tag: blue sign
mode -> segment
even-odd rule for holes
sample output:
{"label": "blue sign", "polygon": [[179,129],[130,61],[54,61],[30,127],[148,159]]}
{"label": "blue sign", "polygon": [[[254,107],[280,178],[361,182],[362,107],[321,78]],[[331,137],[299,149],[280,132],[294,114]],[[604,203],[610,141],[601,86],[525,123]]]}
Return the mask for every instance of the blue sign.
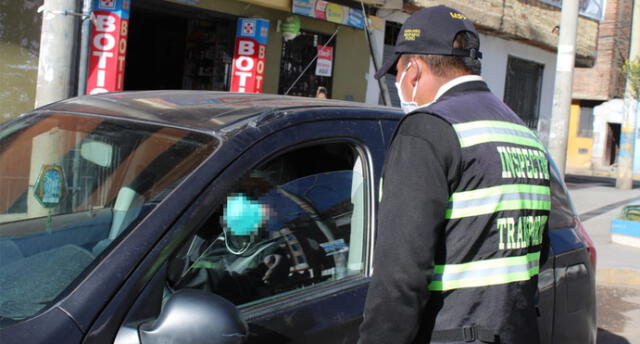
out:
{"label": "blue sign", "polygon": [[236,38],[240,37],[254,39],[260,44],[267,44],[268,39],[269,27],[269,20],[263,19],[251,19],[243,18],[238,20]]}
{"label": "blue sign", "polygon": [[102,11],[111,12],[116,14],[122,19],[129,20],[129,14],[130,10],[131,0],[93,0],[93,11]]}

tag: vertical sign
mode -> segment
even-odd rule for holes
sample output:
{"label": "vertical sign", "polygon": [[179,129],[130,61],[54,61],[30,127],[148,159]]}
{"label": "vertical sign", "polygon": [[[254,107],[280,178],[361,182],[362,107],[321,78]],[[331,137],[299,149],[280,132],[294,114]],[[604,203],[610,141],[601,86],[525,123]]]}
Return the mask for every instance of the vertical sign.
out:
{"label": "vertical sign", "polygon": [[269,21],[264,19],[239,19],[238,22],[233,64],[231,86],[230,92],[253,93],[261,93],[263,88],[263,81],[265,65],[267,41],[269,26]]}
{"label": "vertical sign", "polygon": [[125,60],[127,45],[128,25],[130,5],[130,0],[94,0],[94,7],[90,42],[89,61],[87,84],[87,94],[93,94],[123,90]]}
{"label": "vertical sign", "polygon": [[315,74],[319,76],[323,76],[330,77],[332,74],[333,49],[333,47],[328,46],[318,45],[317,48],[318,57],[316,63],[316,67]]}

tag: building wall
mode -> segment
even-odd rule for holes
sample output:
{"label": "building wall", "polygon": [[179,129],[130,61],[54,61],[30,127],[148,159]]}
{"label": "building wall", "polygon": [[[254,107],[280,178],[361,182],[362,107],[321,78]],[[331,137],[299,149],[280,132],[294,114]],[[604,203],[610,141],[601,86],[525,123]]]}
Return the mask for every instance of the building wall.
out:
{"label": "building wall", "polygon": [[597,49],[597,56],[595,64],[592,68],[576,68],[574,74],[573,99],[604,100],[623,97],[624,79],[620,69],[629,53],[629,48],[631,28],[631,19],[633,0],[607,0],[604,20],[600,22]]}
{"label": "building wall", "polygon": [[578,103],[572,104],[570,114],[570,123],[568,133],[567,162],[566,169],[586,170],[590,170],[592,166],[591,158],[593,142],[593,138],[582,137],[578,137],[580,114],[580,107]]}
{"label": "building wall", "polygon": [[[513,56],[536,62],[544,66],[542,81],[540,107],[540,117],[541,121],[549,119],[551,114],[555,76],[556,56],[555,52],[527,44],[521,41],[506,39],[491,32],[480,32],[480,49],[483,53],[481,74],[491,90],[498,98],[503,99],[506,79],[508,56]],[[369,94],[366,102],[373,104],[378,104],[379,90],[378,84],[373,77],[373,66],[371,66],[369,76]],[[402,23],[408,18],[407,14],[397,11],[379,11],[377,15],[385,20]],[[374,33],[374,44],[377,56],[383,56],[384,38],[384,33]]]}
{"label": "building wall", "polygon": [[41,1],[0,1],[0,122],[16,116],[33,109],[35,102],[35,94],[38,66],[38,60],[41,24],[41,15],[36,12],[37,8],[41,5]]}
{"label": "building wall", "polygon": [[[336,45],[334,59],[332,98],[336,99],[349,100],[364,102],[366,93],[366,75],[368,70],[369,52],[363,30],[306,17],[300,16],[302,29],[332,35],[339,26],[339,31],[335,39]],[[280,67],[282,48],[282,35],[277,31],[277,20],[283,20],[292,13],[285,11],[263,7],[251,3],[232,0],[201,0],[187,2],[196,7],[229,14],[240,17],[251,17],[262,18],[270,20],[269,34],[267,50],[264,86],[263,92],[276,94],[278,90],[278,84],[280,76]],[[167,0],[176,3],[185,4],[185,1],[175,0]]]}
{"label": "building wall", "polygon": [[624,107],[624,101],[621,99],[613,99],[598,106],[594,107],[594,115],[593,138],[592,158],[593,168],[595,172],[614,172],[614,169],[606,161],[606,156],[608,128],[608,123],[613,123],[618,124],[622,123]]}
{"label": "building wall", "polygon": [[[539,46],[547,50],[556,51],[558,37],[554,32],[554,27],[560,24],[560,9],[537,1],[507,0],[487,0],[479,1],[457,0],[413,0],[412,2],[418,6],[426,7],[441,4],[447,5],[462,11],[481,30],[493,32],[497,35],[508,39],[529,41],[531,44]],[[578,34],[576,42],[576,53],[578,63],[593,63],[598,29],[598,21],[580,16],[578,22]]]}

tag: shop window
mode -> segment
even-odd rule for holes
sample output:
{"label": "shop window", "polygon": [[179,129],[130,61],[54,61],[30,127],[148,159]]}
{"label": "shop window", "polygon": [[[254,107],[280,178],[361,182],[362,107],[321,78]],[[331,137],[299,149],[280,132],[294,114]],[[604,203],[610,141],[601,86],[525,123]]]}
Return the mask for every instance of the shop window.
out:
{"label": "shop window", "polygon": [[327,91],[327,97],[331,98],[332,77],[328,76],[317,76],[314,59],[318,53],[318,45],[328,46],[333,48],[333,62],[335,65],[336,47],[335,43],[336,37],[329,41],[331,35],[301,30],[300,35],[294,39],[287,41],[283,41],[278,93],[297,96],[314,97],[319,87],[324,87]]}
{"label": "shop window", "polygon": [[232,58],[235,39],[236,18],[232,16],[176,4],[146,0],[132,1],[132,4],[125,70],[124,90],[183,89],[229,91]]}
{"label": "shop window", "polygon": [[541,94],[542,77],[544,68],[544,65],[528,60],[518,58],[513,56],[509,56],[507,67],[504,101],[526,124],[531,129],[537,129],[539,116],[539,109]]}
{"label": "shop window", "polygon": [[362,274],[364,270],[365,227],[365,184],[362,161],[350,144],[333,143],[312,146],[292,151],[264,163],[246,174],[226,196],[224,203],[216,208],[196,233],[170,261],[169,284],[170,289],[195,288],[211,291],[239,305],[262,301]]}

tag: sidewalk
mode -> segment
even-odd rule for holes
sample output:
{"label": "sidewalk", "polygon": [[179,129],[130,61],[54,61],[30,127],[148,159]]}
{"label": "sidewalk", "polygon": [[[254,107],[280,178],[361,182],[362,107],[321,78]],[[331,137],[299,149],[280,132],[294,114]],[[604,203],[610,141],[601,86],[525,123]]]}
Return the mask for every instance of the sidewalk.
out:
{"label": "sidewalk", "polygon": [[[620,215],[623,207],[629,204],[640,204],[640,187],[636,186],[633,190],[620,190],[615,188],[613,179],[605,178],[570,176],[566,177],[568,188],[577,211],[584,226],[596,246],[598,262],[597,262],[598,274],[600,270],[613,269],[635,270],[640,275],[640,249],[638,248],[611,243],[610,234],[611,221]],[[636,284],[640,287],[640,281]]]}
{"label": "sidewalk", "polygon": [[598,344],[612,343],[631,344],[640,344],[640,281],[640,248],[611,243],[610,229],[612,220],[620,215],[623,207],[629,204],[640,204],[640,185],[635,185],[634,190],[620,190],[615,188],[615,180],[610,178],[588,177],[567,175],[567,185],[575,206],[584,226],[594,243],[597,253],[597,262],[596,277],[598,304],[598,325],[599,329]]}

